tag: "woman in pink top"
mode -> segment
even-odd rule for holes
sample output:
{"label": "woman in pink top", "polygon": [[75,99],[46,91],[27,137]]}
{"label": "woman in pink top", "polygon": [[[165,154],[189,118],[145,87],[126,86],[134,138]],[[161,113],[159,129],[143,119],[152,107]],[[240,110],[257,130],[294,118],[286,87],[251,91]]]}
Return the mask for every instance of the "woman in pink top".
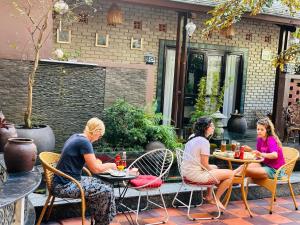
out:
{"label": "woman in pink top", "polygon": [[[282,149],[282,145],[279,139],[274,130],[274,126],[269,118],[263,118],[257,121],[257,141],[256,150],[254,150],[255,154],[260,157],[264,157],[264,161],[261,163],[251,163],[247,168],[246,172],[246,176],[258,179],[269,178],[273,178],[276,172],[281,166],[285,164],[285,161],[283,155]],[[250,147],[246,146],[246,150],[253,151]],[[242,167],[238,167],[237,171],[241,171]],[[278,176],[283,176],[284,172],[282,169],[282,173]]]}

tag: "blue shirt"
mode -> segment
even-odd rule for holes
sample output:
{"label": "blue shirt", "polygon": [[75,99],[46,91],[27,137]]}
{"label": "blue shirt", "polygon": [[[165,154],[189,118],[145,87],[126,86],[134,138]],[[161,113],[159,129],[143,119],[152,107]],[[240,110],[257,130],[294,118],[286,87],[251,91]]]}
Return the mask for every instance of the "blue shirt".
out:
{"label": "blue shirt", "polygon": [[[81,179],[82,169],[85,163],[84,156],[84,154],[94,154],[93,147],[91,143],[85,136],[78,134],[74,134],[66,141],[63,147],[60,159],[58,163],[57,164],[56,168],[66,174],[71,176],[77,180],[80,181]],[[66,184],[71,181],[70,180],[62,177],[60,176],[54,175],[54,179],[53,182],[57,184]]]}

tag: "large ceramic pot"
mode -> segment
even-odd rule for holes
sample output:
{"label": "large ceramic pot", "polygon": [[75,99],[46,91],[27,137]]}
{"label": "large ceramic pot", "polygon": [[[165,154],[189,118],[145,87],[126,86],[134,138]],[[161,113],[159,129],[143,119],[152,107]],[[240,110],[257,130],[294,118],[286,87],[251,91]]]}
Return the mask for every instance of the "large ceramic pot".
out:
{"label": "large ceramic pot", "polygon": [[5,124],[6,128],[0,128],[0,152],[3,152],[4,151],[4,147],[7,142],[8,139],[11,138],[17,137],[17,132],[13,124]]}
{"label": "large ceramic pot", "polygon": [[228,120],[227,127],[228,131],[237,133],[241,134],[245,134],[247,129],[247,124],[246,119],[245,119],[243,114],[236,113],[232,113],[230,119]]}
{"label": "large ceramic pot", "polygon": [[4,148],[4,159],[6,167],[8,173],[26,172],[32,170],[36,160],[37,154],[37,149],[35,144],[34,144],[32,139],[20,138],[10,138],[6,144]]}
{"label": "large ceramic pot", "polygon": [[164,149],[166,148],[164,144],[159,141],[152,141],[148,143],[145,147],[146,152],[157,149]]}
{"label": "large ceramic pot", "polygon": [[35,145],[36,145],[38,153],[45,151],[53,151],[55,148],[55,137],[53,131],[49,126],[45,125],[41,125],[30,129],[26,129],[21,127],[17,127],[16,126],[17,130],[18,137],[22,138],[26,138],[33,139]]}

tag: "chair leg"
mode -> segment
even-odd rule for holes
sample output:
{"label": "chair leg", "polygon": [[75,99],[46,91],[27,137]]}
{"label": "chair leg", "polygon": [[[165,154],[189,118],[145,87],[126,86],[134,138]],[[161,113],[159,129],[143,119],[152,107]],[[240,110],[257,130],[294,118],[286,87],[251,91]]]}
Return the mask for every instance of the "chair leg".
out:
{"label": "chair leg", "polygon": [[270,206],[269,214],[272,214],[272,211],[274,200],[276,196],[276,185],[275,185],[273,190],[272,191],[272,195],[271,199]]}
{"label": "chair leg", "polygon": [[[218,204],[216,204],[216,206],[218,211],[218,215],[214,217],[213,216],[211,217],[191,217],[190,212],[190,208],[191,204],[192,196],[193,193],[191,192],[189,204],[188,209],[187,216],[189,219],[194,221],[199,220],[203,220],[218,219],[220,216],[221,215],[221,211]],[[217,198],[215,194],[214,189],[212,189],[213,198],[215,202],[217,202]]]}
{"label": "chair leg", "polygon": [[163,205],[165,212],[165,217],[163,221],[161,222],[163,223],[167,223],[168,222],[169,216],[166,206],[162,193],[160,188],[159,190],[160,194]]}
{"label": "chair leg", "polygon": [[139,225],[138,220],[139,213],[140,207],[141,193],[142,192],[139,192],[138,205],[137,204],[136,215],[136,224]]}
{"label": "chair leg", "polygon": [[[81,210],[82,218],[82,225],[85,225],[85,206],[82,202]],[[92,219],[91,220],[92,222]]]}
{"label": "chair leg", "polygon": [[[292,186],[289,180],[288,183],[289,187],[292,197],[295,207],[295,210],[299,210],[298,209],[295,197]],[[299,138],[300,140],[300,137]]]}
{"label": "chair leg", "polygon": [[183,183],[182,183],[175,196],[172,202],[172,205],[174,208],[183,207],[185,206],[177,206],[175,205],[175,201],[177,201],[181,203],[182,205],[182,202],[176,197],[178,196],[180,191],[183,186]]}
{"label": "chair leg", "polygon": [[53,196],[50,203],[48,211],[46,216],[46,220],[48,221],[50,217],[50,215],[52,211],[53,205],[55,198],[54,196]]}
{"label": "chair leg", "polygon": [[48,206],[48,204],[50,200],[50,198],[54,197],[50,195],[49,194],[46,200],[45,204],[42,210],[38,220],[36,224],[36,225],[40,225],[42,221],[44,215]]}
{"label": "chair leg", "polygon": [[190,216],[190,210],[193,193],[193,190],[191,190],[189,202],[188,206],[187,217],[191,220],[196,220]]}

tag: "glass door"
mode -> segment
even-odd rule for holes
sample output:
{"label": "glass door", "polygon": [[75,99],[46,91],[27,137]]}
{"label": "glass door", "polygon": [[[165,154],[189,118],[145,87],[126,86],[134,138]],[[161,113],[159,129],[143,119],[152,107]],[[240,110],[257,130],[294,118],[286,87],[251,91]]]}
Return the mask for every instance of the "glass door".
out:
{"label": "glass door", "polygon": [[183,127],[190,126],[190,120],[192,112],[194,112],[194,105],[195,105],[198,93],[198,85],[201,78],[206,76],[205,71],[205,64],[204,55],[203,53],[195,52],[191,52],[188,59],[188,67],[185,84],[184,104]]}

